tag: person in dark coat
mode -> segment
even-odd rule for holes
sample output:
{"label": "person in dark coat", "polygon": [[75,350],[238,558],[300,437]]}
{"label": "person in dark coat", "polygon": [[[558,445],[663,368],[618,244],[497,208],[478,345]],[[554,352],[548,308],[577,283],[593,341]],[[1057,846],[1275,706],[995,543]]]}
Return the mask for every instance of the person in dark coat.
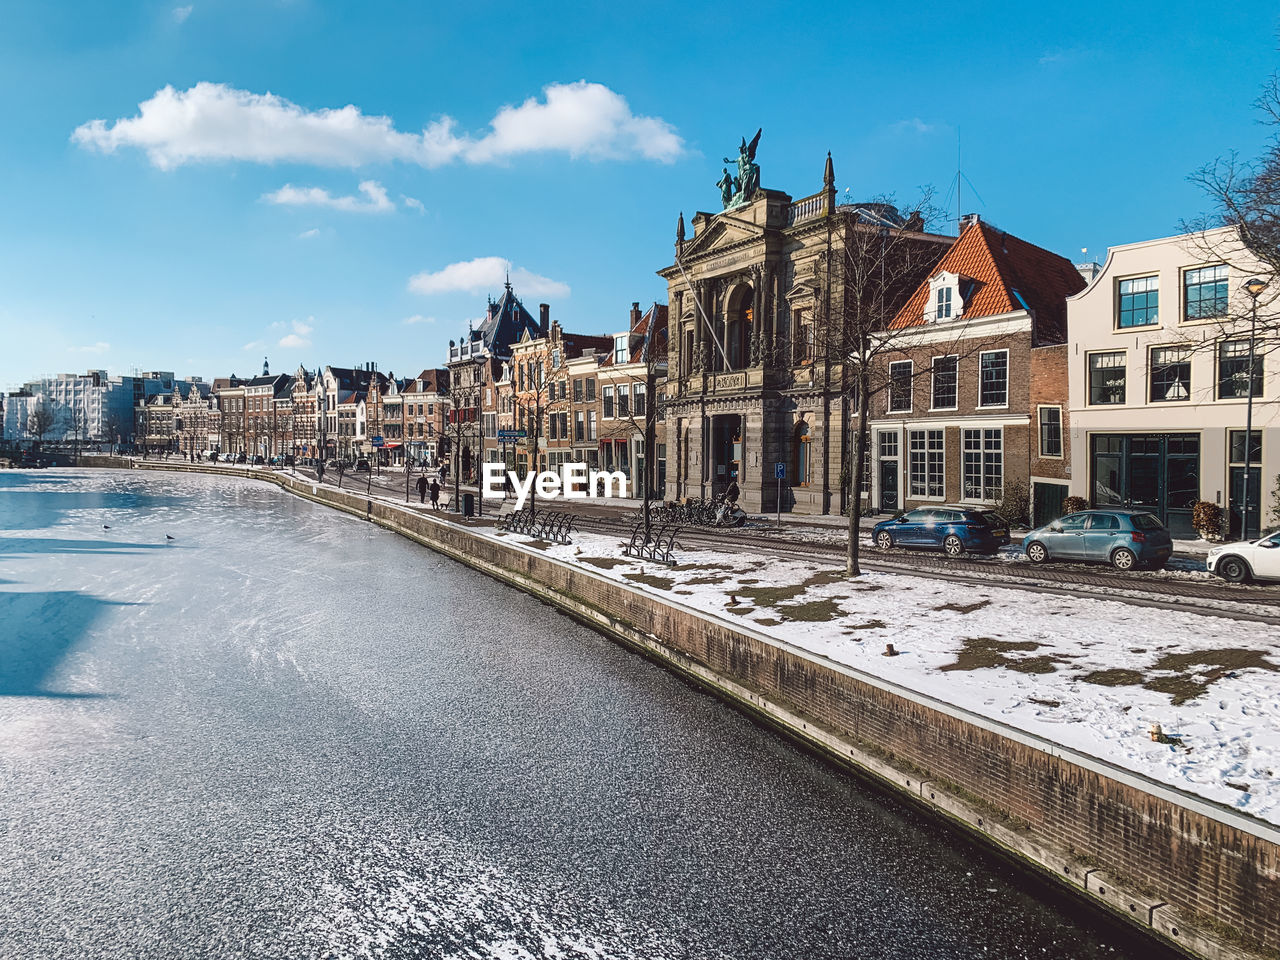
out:
{"label": "person in dark coat", "polygon": [[432,479],[429,489],[431,502],[433,509],[438,510],[439,508],[439,504],[440,486],[437,480]]}
{"label": "person in dark coat", "polygon": [[426,493],[428,484],[425,474],[418,478],[417,483],[417,488],[420,495],[420,502],[425,502]]}

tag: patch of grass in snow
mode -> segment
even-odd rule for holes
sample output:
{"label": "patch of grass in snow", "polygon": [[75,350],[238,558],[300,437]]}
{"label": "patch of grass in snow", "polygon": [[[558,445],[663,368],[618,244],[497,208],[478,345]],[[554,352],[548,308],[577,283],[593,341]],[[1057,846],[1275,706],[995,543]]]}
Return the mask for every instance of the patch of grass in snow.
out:
{"label": "patch of grass in snow", "polygon": [[887,625],[881,620],[877,619],[873,619],[865,623],[853,625],[846,627],[846,632],[852,632],[864,630],[884,629]]}
{"label": "patch of grass in snow", "polygon": [[754,621],[757,624],[763,626],[776,626],[785,622],[781,619],[773,618],[761,618]]}
{"label": "patch of grass in snow", "polygon": [[707,575],[693,578],[683,581],[684,585],[697,585],[725,583],[729,578],[726,576]]}
{"label": "patch of grass in snow", "polygon": [[1042,706],[1051,707],[1057,707],[1061,706],[1061,701],[1036,698],[1037,697],[1028,697],[1029,702]]}
{"label": "patch of grass in snow", "polygon": [[833,599],[823,598],[804,603],[796,604],[779,605],[774,607],[774,611],[786,619],[803,622],[828,622],[840,616],[841,612]]}
{"label": "patch of grass in snow", "polygon": [[1265,659],[1262,651],[1251,649],[1227,648],[1225,649],[1164,655],[1154,664],[1153,669],[1164,671],[1178,671],[1176,676],[1151,678],[1143,685],[1146,689],[1171,695],[1173,705],[1178,705],[1197,698],[1206,693],[1211,685],[1239,670],[1256,669],[1276,672],[1280,666]]}
{"label": "patch of grass in snow", "polygon": [[671,590],[675,583],[673,579],[642,573],[627,573],[623,574],[624,578],[635,582],[640,583],[663,590]]}
{"label": "patch of grass in snow", "polygon": [[734,569],[723,564],[713,563],[690,563],[688,564],[676,564],[672,566],[672,571],[708,571],[712,570],[721,571],[730,571]]}
{"label": "patch of grass in snow", "polygon": [[751,578],[749,579],[741,579],[739,582],[744,585],[749,584],[756,584],[760,582],[760,580],[756,578]]}
{"label": "patch of grass in snow", "polygon": [[1098,685],[1115,687],[1141,684],[1146,677],[1140,671],[1122,668],[1117,668],[1091,672],[1080,677],[1082,681]]}
{"label": "patch of grass in snow", "polygon": [[612,569],[617,566],[629,563],[629,560],[621,558],[587,557],[580,557],[582,562],[604,569]]}
{"label": "patch of grass in snow", "polygon": [[[1149,672],[1123,668],[1097,671],[1081,676],[1082,681],[1105,686],[1123,686],[1140,685],[1145,689],[1170,695],[1172,705],[1180,705],[1204,695],[1215,682],[1244,669],[1259,669],[1275,672],[1280,670],[1280,666],[1266,659],[1262,651],[1253,649],[1225,648],[1217,650],[1164,654],[1152,666]],[[1152,674],[1156,671],[1166,672],[1163,676]]]}
{"label": "patch of grass in snow", "polygon": [[970,604],[962,604],[949,602],[933,608],[936,611],[951,611],[963,614],[969,614],[989,606],[991,602],[990,599],[983,599]]}
{"label": "patch of grass in snow", "polygon": [[987,637],[963,638],[963,647],[957,655],[956,661],[938,668],[944,672],[959,670],[967,671],[986,668],[1002,667],[1019,672],[1038,674],[1056,672],[1054,664],[1067,662],[1062,658],[1046,655],[1031,657],[1015,657],[1008,654],[1027,652],[1039,649],[1041,645],[1030,641],[1008,641]]}
{"label": "patch of grass in snow", "polygon": [[817,572],[799,584],[757,587],[742,587],[734,591],[748,598],[760,606],[772,606],[799,598],[809,587],[820,586],[842,581],[846,578],[843,571],[829,570]]}

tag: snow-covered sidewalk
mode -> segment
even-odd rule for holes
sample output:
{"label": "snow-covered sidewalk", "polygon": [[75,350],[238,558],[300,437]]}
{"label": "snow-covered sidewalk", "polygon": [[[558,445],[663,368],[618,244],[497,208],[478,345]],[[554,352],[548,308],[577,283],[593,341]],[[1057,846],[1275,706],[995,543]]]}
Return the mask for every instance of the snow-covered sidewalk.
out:
{"label": "snow-covered sidewalk", "polygon": [[[624,558],[617,538],[588,534],[575,535],[573,545],[546,544],[484,527],[471,532],[525,547],[776,638],[828,658],[1280,825],[1280,641],[1274,626],[1103,600],[1081,599],[994,586],[983,587],[894,573],[869,573],[851,582],[838,567],[782,560],[745,552],[683,551],[681,564],[671,567]],[[889,642],[897,655],[884,655]]]}

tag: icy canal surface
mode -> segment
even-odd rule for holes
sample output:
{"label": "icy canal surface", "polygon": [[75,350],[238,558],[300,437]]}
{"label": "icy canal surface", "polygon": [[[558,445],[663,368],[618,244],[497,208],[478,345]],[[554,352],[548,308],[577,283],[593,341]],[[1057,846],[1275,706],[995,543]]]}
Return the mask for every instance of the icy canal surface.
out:
{"label": "icy canal surface", "polygon": [[45,471],[0,474],[0,957],[35,958],[735,958],[1084,958],[1152,955],[1032,897],[1022,879],[789,746],[707,696],[520,594],[368,524],[297,500],[259,482],[226,478]]}

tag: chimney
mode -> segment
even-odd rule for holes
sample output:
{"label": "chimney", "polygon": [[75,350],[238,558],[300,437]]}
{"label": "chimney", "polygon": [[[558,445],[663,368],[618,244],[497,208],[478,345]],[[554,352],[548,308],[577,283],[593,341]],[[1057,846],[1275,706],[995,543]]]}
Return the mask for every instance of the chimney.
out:
{"label": "chimney", "polygon": [[539,332],[541,337],[545,337],[549,335],[550,319],[550,309],[549,304],[543,303],[539,305]]}
{"label": "chimney", "polygon": [[971,226],[979,222],[980,222],[980,216],[976,213],[971,213],[961,217],[959,224],[960,232],[962,232]]}
{"label": "chimney", "polygon": [[639,302],[633,302],[631,306],[630,315],[630,329],[634,330],[638,325],[642,316],[639,306]]}

